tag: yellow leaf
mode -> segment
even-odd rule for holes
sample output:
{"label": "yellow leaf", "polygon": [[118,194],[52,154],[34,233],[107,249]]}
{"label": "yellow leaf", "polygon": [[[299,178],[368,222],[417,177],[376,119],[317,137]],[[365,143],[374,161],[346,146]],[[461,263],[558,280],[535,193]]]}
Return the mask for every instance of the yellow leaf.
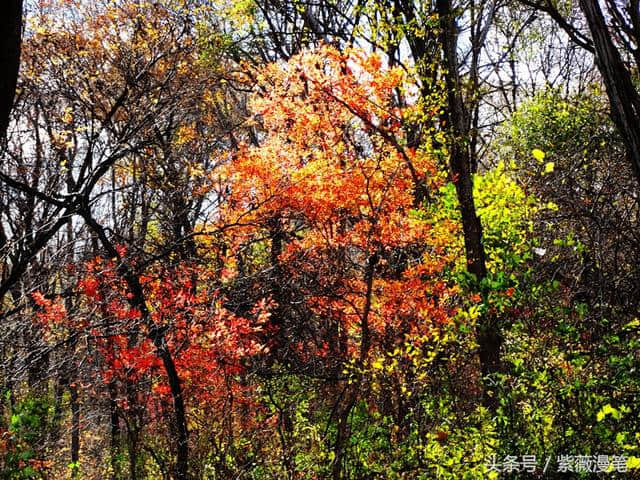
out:
{"label": "yellow leaf", "polygon": [[640,458],[632,456],[627,459],[627,466],[630,470],[639,469],[640,469]]}
{"label": "yellow leaf", "polygon": [[542,150],[538,149],[533,149],[532,152],[532,154],[536,160],[541,161],[545,158],[545,154]]}
{"label": "yellow leaf", "polygon": [[554,171],[554,162],[547,162],[545,166],[545,173],[550,173]]}

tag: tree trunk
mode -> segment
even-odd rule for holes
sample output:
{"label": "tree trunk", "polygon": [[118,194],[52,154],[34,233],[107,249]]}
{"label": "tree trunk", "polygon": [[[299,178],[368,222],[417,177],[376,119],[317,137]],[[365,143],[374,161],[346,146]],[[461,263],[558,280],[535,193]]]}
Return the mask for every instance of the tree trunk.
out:
{"label": "tree trunk", "polygon": [[180,378],[173,358],[165,339],[163,331],[156,326],[151,319],[151,315],[147,307],[145,294],[138,277],[129,267],[108,237],[104,228],[93,217],[90,211],[86,206],[80,212],[88,226],[95,232],[103,246],[110,256],[119,260],[118,272],[122,275],[132,296],[128,299],[131,306],[139,310],[143,319],[150,329],[149,337],[153,342],[156,349],[156,354],[161,360],[167,376],[174,407],[173,427],[177,433],[175,475],[175,480],[188,480],[188,459],[189,455],[188,436],[188,428],[186,418],[186,412]]}
{"label": "tree trunk", "polygon": [[6,0],[2,2],[0,9],[0,21],[2,34],[0,38],[0,88],[0,138],[4,137],[9,123],[9,117],[13,104],[16,89],[20,60],[22,24],[22,0]]}
{"label": "tree trunk", "polygon": [[111,380],[108,385],[109,397],[110,429],[111,463],[112,469],[112,480],[117,480],[121,477],[120,472],[120,461],[119,457],[120,451],[120,429],[118,412],[117,407],[117,391],[115,382]]}
{"label": "tree trunk", "polygon": [[71,435],[71,477],[75,479],[79,477],[79,464],[80,442],[80,407],[77,387],[74,385],[70,385],[69,389],[70,393],[70,403],[72,416]]}
{"label": "tree trunk", "polygon": [[585,16],[591,33],[594,46],[596,63],[603,79],[610,102],[611,116],[624,142],[628,159],[631,163],[638,182],[640,182],[640,96],[633,83],[631,75],[613,42],[600,6],[597,0],[580,0],[580,6]]}
{"label": "tree trunk", "polygon": [[[471,163],[472,158],[467,143],[470,132],[470,122],[462,94],[457,55],[457,28],[452,10],[451,0],[437,0],[436,7],[440,20],[440,40],[444,64],[444,78],[447,91],[447,106],[444,111],[442,119],[450,134],[449,156],[450,167],[454,180],[461,215],[468,272],[474,275],[478,283],[487,277],[485,253],[482,238],[482,226],[474,204]],[[500,370],[500,350],[502,341],[494,317],[485,314],[479,319],[477,339],[483,378]],[[485,389],[484,404],[491,409],[495,409],[494,400],[487,394]]]}
{"label": "tree trunk", "polygon": [[158,335],[154,337],[154,343],[157,349],[158,354],[162,361],[167,375],[173,402],[174,412],[174,427],[178,436],[176,444],[176,453],[175,480],[188,480],[188,458],[189,454],[188,445],[188,430],[186,420],[186,413],[183,395],[179,377],[176,367],[163,335]]}

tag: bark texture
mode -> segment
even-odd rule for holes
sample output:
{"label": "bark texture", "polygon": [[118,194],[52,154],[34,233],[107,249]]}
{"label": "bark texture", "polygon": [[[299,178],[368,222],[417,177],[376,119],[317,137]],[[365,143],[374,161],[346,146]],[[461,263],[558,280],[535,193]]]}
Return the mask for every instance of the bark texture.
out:
{"label": "bark texture", "polygon": [[610,103],[612,119],[616,125],[627,150],[627,156],[632,165],[636,178],[640,183],[640,96],[633,83],[630,71],[625,64],[619,50],[615,46],[605,20],[601,7],[597,0],[580,0],[580,7],[584,14],[591,32],[597,66],[602,76]]}
{"label": "bark texture", "polygon": [[20,59],[22,24],[22,0],[6,0],[0,4],[0,22],[2,35],[0,35],[0,76],[0,138],[5,137],[9,122],[9,116],[12,108],[16,90]]}

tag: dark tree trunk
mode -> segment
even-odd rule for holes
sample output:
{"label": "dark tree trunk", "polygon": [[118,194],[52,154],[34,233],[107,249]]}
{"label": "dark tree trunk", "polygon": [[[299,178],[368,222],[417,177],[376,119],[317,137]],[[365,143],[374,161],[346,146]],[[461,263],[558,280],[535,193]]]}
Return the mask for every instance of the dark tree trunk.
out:
{"label": "dark tree trunk", "polygon": [[592,38],[597,66],[602,76],[610,102],[611,113],[612,119],[617,127],[625,145],[627,156],[632,165],[636,177],[640,183],[640,96],[633,83],[631,75],[612,39],[606,24],[604,16],[597,0],[580,0],[580,6],[588,23]]}
{"label": "dark tree trunk", "polygon": [[343,409],[337,408],[337,430],[334,448],[335,456],[332,467],[332,480],[339,480],[343,479],[343,466],[347,451],[347,443],[349,439],[350,432],[349,417],[361,394],[363,375],[368,354],[371,347],[369,317],[371,310],[375,270],[380,258],[379,252],[371,254],[368,260],[364,278],[366,286],[365,301],[361,318],[361,335],[359,356],[356,364],[358,373],[357,378],[352,384],[346,386],[345,405]]}
{"label": "dark tree trunk", "polygon": [[178,373],[173,358],[165,341],[164,336],[158,334],[154,339],[154,343],[156,347],[158,355],[161,359],[167,375],[173,401],[174,413],[174,427],[177,432],[175,478],[177,480],[188,480],[188,459],[189,455],[188,444],[188,430],[186,420],[186,413],[181,385]]}
{"label": "dark tree trunk", "polygon": [[455,18],[451,9],[451,0],[437,0],[437,9],[441,23],[440,43],[443,52],[445,85],[447,90],[447,106],[443,115],[444,122],[452,137],[449,147],[450,153],[450,166],[454,181],[459,202],[463,229],[468,271],[473,274],[480,280],[486,277],[485,253],[482,241],[482,226],[476,213],[473,195],[473,188],[471,170],[471,157],[467,143],[470,124],[462,95],[457,56],[457,28],[455,24]]}
{"label": "dark tree trunk", "polygon": [[182,387],[177,369],[171,352],[167,344],[163,331],[152,322],[150,313],[146,303],[145,294],[138,277],[129,267],[108,237],[105,230],[93,217],[90,211],[86,206],[80,212],[87,224],[96,234],[105,249],[111,257],[119,259],[119,265],[118,270],[124,279],[131,294],[130,305],[139,310],[150,331],[149,337],[153,342],[156,349],[156,354],[161,360],[167,376],[174,407],[173,427],[177,433],[175,475],[175,480],[188,480],[188,460],[189,456],[188,429]]}
{"label": "dark tree trunk", "polygon": [[137,468],[138,448],[138,433],[134,427],[128,433],[128,449],[129,471],[129,476],[130,480],[138,480]]}
{"label": "dark tree trunk", "polygon": [[0,13],[1,34],[0,39],[0,72],[0,138],[4,137],[8,128],[10,111],[13,105],[17,82],[20,59],[22,24],[22,0],[6,0],[1,2]]}
{"label": "dark tree trunk", "polygon": [[112,480],[118,480],[120,477],[120,466],[119,462],[120,446],[120,428],[117,404],[117,390],[115,382],[113,380],[108,383],[109,399],[110,427],[110,435],[112,476]]}
{"label": "dark tree trunk", "polygon": [[72,416],[71,435],[71,450],[72,478],[79,478],[79,465],[80,443],[80,409],[79,398],[77,388],[74,384],[69,387],[70,393],[70,403]]}
{"label": "dark tree trunk", "polygon": [[332,480],[341,480],[343,477],[343,469],[346,453],[347,441],[349,437],[349,416],[355,404],[356,398],[355,393],[351,393],[346,405],[342,410],[338,416],[336,438],[334,449],[335,457],[332,466]]}
{"label": "dark tree trunk", "polygon": [[[440,20],[440,40],[444,64],[444,78],[447,91],[447,104],[442,119],[449,132],[451,139],[449,147],[451,172],[453,176],[461,215],[468,272],[474,275],[478,283],[487,277],[485,253],[482,238],[482,226],[475,209],[471,166],[472,158],[467,142],[470,134],[470,118],[463,99],[457,55],[457,28],[450,0],[437,0],[436,7]],[[485,314],[479,321],[477,339],[479,347],[479,354],[483,378],[500,370],[500,350],[502,341],[494,317]],[[493,410],[495,407],[493,399],[487,394],[485,389],[485,405]]]}

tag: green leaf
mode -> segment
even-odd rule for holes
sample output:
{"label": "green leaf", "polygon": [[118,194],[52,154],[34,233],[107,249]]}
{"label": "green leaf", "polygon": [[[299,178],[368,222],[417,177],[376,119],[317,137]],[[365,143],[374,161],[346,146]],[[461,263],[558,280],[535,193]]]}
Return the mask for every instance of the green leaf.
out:
{"label": "green leaf", "polygon": [[604,405],[597,414],[597,421],[599,422],[603,420],[607,415],[611,415],[614,419],[618,420],[622,417],[621,416],[620,412],[609,404]]}

